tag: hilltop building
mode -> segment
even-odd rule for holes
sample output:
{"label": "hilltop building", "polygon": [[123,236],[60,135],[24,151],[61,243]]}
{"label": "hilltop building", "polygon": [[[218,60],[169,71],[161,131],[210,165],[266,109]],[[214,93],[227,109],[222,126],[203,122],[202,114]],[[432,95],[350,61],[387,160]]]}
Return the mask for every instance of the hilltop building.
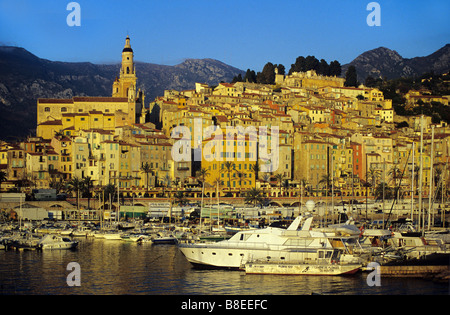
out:
{"label": "hilltop building", "polygon": [[114,130],[117,127],[139,123],[145,123],[145,108],[144,106],[145,96],[142,90],[136,90],[137,80],[135,66],[133,59],[133,51],[130,45],[130,39],[127,35],[125,46],[122,52],[122,64],[119,78],[116,78],[113,84],[111,97],[74,97],[71,99],[38,99],[37,104],[37,130],[36,135],[45,139],[50,139],[57,133],[61,133],[67,136],[77,135],[79,130],[94,129]]}

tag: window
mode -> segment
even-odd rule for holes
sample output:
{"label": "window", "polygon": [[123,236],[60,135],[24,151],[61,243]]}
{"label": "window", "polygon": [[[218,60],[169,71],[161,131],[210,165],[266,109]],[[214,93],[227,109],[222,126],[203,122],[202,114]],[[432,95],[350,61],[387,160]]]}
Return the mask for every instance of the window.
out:
{"label": "window", "polygon": [[45,107],[44,111],[46,112],[50,112],[50,107]]}

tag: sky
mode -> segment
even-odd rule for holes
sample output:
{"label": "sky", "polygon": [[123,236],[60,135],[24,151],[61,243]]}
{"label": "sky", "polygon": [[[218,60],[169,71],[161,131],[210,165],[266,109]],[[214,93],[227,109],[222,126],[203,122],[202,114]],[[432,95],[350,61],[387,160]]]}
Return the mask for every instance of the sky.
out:
{"label": "sky", "polygon": [[130,36],[135,60],[159,64],[175,65],[187,58],[213,58],[243,70],[250,69],[260,71],[267,62],[285,65],[287,71],[297,57],[311,55],[329,62],[337,60],[342,64],[348,63],[365,51],[383,46],[395,50],[405,58],[429,55],[450,42],[450,0],[417,1],[413,0],[402,1],[396,0],[376,1],[379,5],[380,26],[368,26],[367,19],[374,9],[366,10],[370,0],[270,0],[229,0],[225,1],[211,0],[77,0],[80,7],[80,26],[68,26],[66,17],[74,11],[66,9],[70,0],[0,0],[0,45],[20,46],[41,58],[57,61],[104,63],[119,63],[126,36]]}

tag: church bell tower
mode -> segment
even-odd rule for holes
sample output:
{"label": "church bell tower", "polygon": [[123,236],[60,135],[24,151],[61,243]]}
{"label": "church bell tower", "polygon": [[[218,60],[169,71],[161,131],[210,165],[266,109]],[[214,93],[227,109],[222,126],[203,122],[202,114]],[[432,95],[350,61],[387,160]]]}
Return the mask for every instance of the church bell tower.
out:
{"label": "church bell tower", "polygon": [[135,65],[133,59],[133,51],[130,44],[130,39],[127,35],[124,48],[122,52],[122,61],[119,78],[116,78],[113,84],[112,97],[126,97],[130,99],[134,100],[136,96],[136,85],[137,79],[135,69]]}

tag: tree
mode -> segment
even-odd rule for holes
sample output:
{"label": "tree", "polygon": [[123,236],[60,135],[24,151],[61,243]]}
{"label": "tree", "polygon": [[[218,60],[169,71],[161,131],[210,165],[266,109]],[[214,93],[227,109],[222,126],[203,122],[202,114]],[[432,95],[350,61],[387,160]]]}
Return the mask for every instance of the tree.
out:
{"label": "tree", "polygon": [[316,72],[319,68],[320,63],[318,59],[314,56],[307,56],[305,59],[305,63],[306,71],[311,70],[316,70]]}
{"label": "tree", "polygon": [[381,184],[378,184],[374,192],[374,196],[376,199],[377,200],[382,200],[383,198],[383,184],[384,186],[384,198],[387,199],[391,199],[395,198],[395,189],[389,186],[384,183],[379,183]]}
{"label": "tree", "polygon": [[83,196],[88,198],[88,209],[90,209],[90,199],[92,195],[91,192],[92,187],[93,189],[93,183],[94,183],[90,176],[83,178],[81,185],[82,189],[82,194]]}
{"label": "tree", "polygon": [[196,172],[196,178],[202,182],[202,196],[204,193],[204,188],[205,178],[210,174],[208,170],[206,168],[202,168]]}
{"label": "tree", "polygon": [[109,184],[105,186],[104,186],[103,190],[104,198],[105,200],[109,200],[114,201],[116,189],[114,185],[113,184]]}
{"label": "tree", "polygon": [[351,65],[347,70],[345,77],[346,81],[345,79],[344,85],[347,87],[356,87],[359,85],[357,79],[357,74],[355,66]]}
{"label": "tree", "polygon": [[257,160],[254,164],[250,164],[250,170],[254,173],[255,189],[256,187],[256,182],[258,178],[258,173],[259,175],[260,169],[259,163]]}
{"label": "tree", "polygon": [[77,177],[73,177],[67,184],[66,189],[68,192],[75,192],[77,200],[77,207],[78,209],[79,205],[78,201],[80,192],[82,192],[83,188],[83,181]]}
{"label": "tree", "polygon": [[246,177],[245,176],[245,173],[239,170],[235,170],[235,172],[234,172],[237,176],[239,180],[239,196],[241,196],[241,186],[242,178]]}
{"label": "tree", "polygon": [[246,192],[245,203],[253,203],[255,207],[258,204],[262,203],[263,199],[262,193],[260,189],[252,188]]}
{"label": "tree", "polygon": [[254,70],[247,69],[246,73],[243,80],[244,82],[255,83],[256,83],[256,74]]}
{"label": "tree", "polygon": [[163,189],[163,197],[165,197],[165,189],[166,187],[169,188],[171,184],[171,178],[169,174],[167,174],[163,179],[163,181],[161,182]]}
{"label": "tree", "polygon": [[52,175],[50,179],[49,186],[51,188],[56,190],[57,194],[64,188],[64,184],[61,176],[59,175]]}
{"label": "tree", "polygon": [[146,174],[146,178],[147,192],[149,191],[149,173],[153,173],[153,171],[148,162],[144,162],[146,163],[141,166],[141,171],[145,173]]}
{"label": "tree", "polygon": [[330,76],[334,76],[338,77],[340,76],[342,71],[341,70],[341,66],[339,62],[335,60],[335,61],[330,62],[329,70],[329,74]]}
{"label": "tree", "polygon": [[324,174],[323,176],[322,174],[320,181],[317,183],[321,184],[325,184],[326,191],[326,195],[328,195],[329,186],[330,180],[331,182],[331,178],[330,174]]}
{"label": "tree", "polygon": [[1,190],[1,186],[2,182],[7,181],[7,174],[5,172],[1,171],[0,172],[0,192]]}
{"label": "tree", "polygon": [[372,187],[372,194],[373,194],[377,183],[377,179],[379,179],[380,175],[380,170],[372,167],[370,167],[370,168],[367,172],[366,176],[368,177],[368,181],[372,183],[371,184],[367,183],[365,183]]}
{"label": "tree", "polygon": [[282,188],[283,180],[285,179],[285,175],[283,173],[279,173],[275,175],[275,178],[277,179],[279,186],[280,190],[280,194],[281,196]]}
{"label": "tree", "polygon": [[275,66],[270,62],[268,62],[263,68],[262,72],[259,72],[257,75],[257,83],[264,84],[274,84],[275,80]]}
{"label": "tree", "polygon": [[181,205],[185,205],[188,201],[186,197],[185,196],[183,191],[177,191],[174,196],[175,198],[175,203],[181,206]]}
{"label": "tree", "polygon": [[295,63],[290,65],[292,66],[291,67],[288,73],[290,75],[294,72],[300,72],[301,70],[304,66],[304,57],[300,56],[298,58],[297,56]]}
{"label": "tree", "polygon": [[231,83],[242,82],[243,82],[242,76],[243,75],[239,74],[238,75],[233,77],[233,79]]}
{"label": "tree", "polygon": [[279,64],[274,66],[276,67],[275,68],[279,69],[278,70],[278,74],[283,75],[285,75],[286,70],[284,65],[283,64]]}
{"label": "tree", "polygon": [[321,59],[319,65],[318,64],[317,74],[319,74],[323,75],[328,76],[330,72],[330,68],[327,62],[323,59]]}

